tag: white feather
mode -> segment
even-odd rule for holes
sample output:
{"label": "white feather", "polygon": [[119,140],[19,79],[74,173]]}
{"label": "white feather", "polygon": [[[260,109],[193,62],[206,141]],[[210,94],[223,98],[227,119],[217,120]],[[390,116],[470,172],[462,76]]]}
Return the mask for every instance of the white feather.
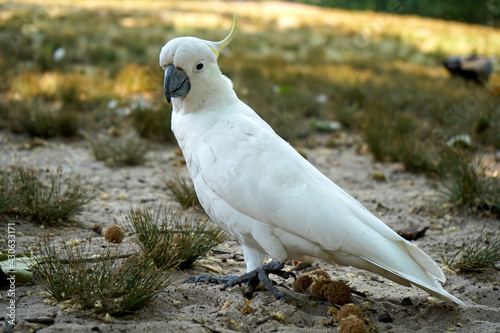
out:
{"label": "white feather", "polygon": [[[205,41],[191,37],[175,38],[164,46],[160,55],[160,65],[164,68],[172,63],[186,72],[192,87],[186,96],[173,99],[172,129],[182,150],[199,199],[207,214],[222,228],[242,244],[248,272],[261,265],[265,254],[277,261],[284,262],[289,259],[310,256],[344,265],[349,265],[377,273],[406,286],[415,285],[446,301],[462,305],[462,301],[445,291],[439,283],[445,281],[445,276],[435,262],[416,246],[402,238],[308,162],[280,137],[249,107],[238,99],[227,79],[220,73],[214,53]],[[192,69],[201,58],[206,62],[205,69],[199,73]]]}

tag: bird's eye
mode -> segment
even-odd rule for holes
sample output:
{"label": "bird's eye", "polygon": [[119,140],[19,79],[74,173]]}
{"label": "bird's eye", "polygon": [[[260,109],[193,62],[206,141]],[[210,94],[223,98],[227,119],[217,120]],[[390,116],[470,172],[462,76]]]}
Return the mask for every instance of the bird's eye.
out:
{"label": "bird's eye", "polygon": [[205,63],[201,62],[199,63],[195,66],[196,70],[200,71],[203,70],[204,66],[204,64]]}

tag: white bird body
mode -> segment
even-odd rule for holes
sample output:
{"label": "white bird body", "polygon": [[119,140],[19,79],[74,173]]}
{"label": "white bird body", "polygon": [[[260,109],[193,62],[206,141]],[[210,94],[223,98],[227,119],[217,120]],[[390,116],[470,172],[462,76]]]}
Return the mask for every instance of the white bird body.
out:
{"label": "white bird body", "polygon": [[[377,273],[405,286],[415,285],[446,301],[458,304],[464,303],[443,289],[438,281],[445,281],[445,276],[435,262],[419,248],[402,238],[318,170],[275,133],[272,128],[249,107],[238,99],[229,80],[219,72],[213,48],[207,46],[208,42],[192,37],[181,37],[166,43],[160,55],[160,65],[165,68],[170,64],[185,71],[190,83],[190,91],[184,96],[173,99],[172,128],[182,151],[200,203],[213,221],[242,244],[248,272],[258,268],[262,263],[266,254],[278,262],[310,256],[343,265],[349,265]],[[191,70],[201,58],[204,65],[203,71]]]}

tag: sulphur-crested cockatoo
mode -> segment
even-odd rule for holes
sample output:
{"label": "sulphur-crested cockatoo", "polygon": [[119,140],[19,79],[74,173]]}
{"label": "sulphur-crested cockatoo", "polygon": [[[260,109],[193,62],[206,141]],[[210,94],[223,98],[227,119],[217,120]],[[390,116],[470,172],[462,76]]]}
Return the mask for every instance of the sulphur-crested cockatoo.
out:
{"label": "sulphur-crested cockatoo", "polygon": [[[298,153],[246,104],[239,100],[232,87],[231,81],[221,73],[217,63],[218,55],[236,34],[237,22],[236,16],[229,36],[217,43],[192,37],[181,37],[170,40],[162,49],[159,58],[161,67],[165,70],[164,90],[167,101],[173,104],[172,129],[182,151],[200,203],[212,220],[241,243],[248,273],[242,275],[216,278],[204,276],[203,280],[224,282],[227,288],[247,281],[253,288],[260,282],[277,297],[284,298],[282,293],[269,281],[268,273],[277,274],[286,278],[294,274],[282,271],[286,260],[308,256],[343,265],[349,265],[376,273],[405,286],[416,286],[448,302],[459,304],[464,303],[443,289],[439,282],[446,281],[443,272],[431,258],[416,246],[401,237],[319,171]],[[266,254],[274,260],[262,265]]]}

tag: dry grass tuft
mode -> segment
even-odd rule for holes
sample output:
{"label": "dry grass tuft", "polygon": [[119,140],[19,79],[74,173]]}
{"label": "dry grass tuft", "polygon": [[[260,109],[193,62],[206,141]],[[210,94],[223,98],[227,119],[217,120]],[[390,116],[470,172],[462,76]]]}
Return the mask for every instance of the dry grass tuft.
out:
{"label": "dry grass tuft", "polygon": [[103,161],[110,164],[121,164],[133,166],[138,165],[144,162],[146,153],[150,150],[150,146],[147,141],[141,139],[134,135],[110,136],[101,134],[93,138],[88,138],[93,153],[95,158],[100,161]]}
{"label": "dry grass tuft", "polygon": [[450,257],[443,256],[445,264],[456,269],[461,273],[476,272],[493,267],[500,263],[500,234],[498,231],[492,232],[488,232],[484,228],[476,236],[476,232],[469,233],[472,236],[467,236],[458,250]]}
{"label": "dry grass tuft", "polygon": [[167,186],[168,194],[171,198],[175,199],[183,208],[190,208],[194,207],[201,208],[201,206],[198,199],[192,182],[186,178],[181,176],[178,174],[171,178],[165,181],[165,185]]}
{"label": "dry grass tuft", "polygon": [[141,250],[144,253],[151,257],[159,268],[165,269],[169,269],[175,265],[181,268],[188,268],[200,257],[204,255],[226,239],[225,233],[220,229],[215,227],[210,220],[190,217],[185,218],[177,212],[172,212],[165,208],[162,208],[155,213],[143,207],[130,208],[127,218],[127,222],[135,232],[132,236],[134,242]]}
{"label": "dry grass tuft", "polygon": [[23,103],[16,101],[8,102],[4,107],[7,111],[7,120],[12,131],[16,133],[26,133],[32,137],[49,138],[58,136],[69,137],[76,135],[83,125],[83,119],[81,115],[73,110],[69,109],[63,109],[55,108],[40,98],[34,98]]}
{"label": "dry grass tuft", "polygon": [[486,170],[481,164],[481,161],[474,158],[473,154],[469,150],[458,148],[451,148],[444,145],[440,159],[440,172],[444,174],[445,194],[450,202],[458,206],[463,206],[484,211],[491,212],[496,214],[500,213],[500,182],[498,178],[487,175]]}
{"label": "dry grass tuft", "polygon": [[94,245],[91,238],[79,241],[65,241],[55,244],[46,237],[39,241],[38,246],[41,263],[35,267],[35,271],[40,278],[45,289],[54,299],[62,303],[67,312],[80,307],[92,310],[99,314],[126,315],[134,312],[155,297],[168,283],[168,277],[172,271],[159,270],[148,256],[143,254],[139,255],[134,254],[122,260],[118,247],[102,247],[98,244]]}
{"label": "dry grass tuft", "polygon": [[40,223],[49,224],[57,222],[61,220],[69,220],[82,211],[83,207],[92,200],[95,194],[95,188],[84,182],[80,176],[68,178],[63,178],[62,171],[60,167],[54,172],[49,169],[42,171],[17,166],[8,171],[3,173],[0,183],[0,203],[3,202],[3,208],[0,212],[6,214],[16,215]]}

